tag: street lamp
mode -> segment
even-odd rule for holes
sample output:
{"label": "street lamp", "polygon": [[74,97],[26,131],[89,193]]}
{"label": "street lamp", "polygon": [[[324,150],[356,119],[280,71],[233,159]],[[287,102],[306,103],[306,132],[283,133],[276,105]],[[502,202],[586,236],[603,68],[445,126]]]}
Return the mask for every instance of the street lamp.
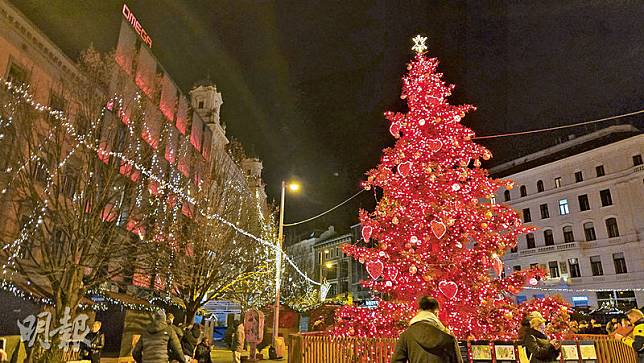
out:
{"label": "street lamp", "polygon": [[284,207],[285,193],[287,188],[292,192],[296,192],[300,190],[300,184],[293,182],[288,182],[282,181],[281,186],[281,193],[280,208],[279,221],[278,236],[276,256],[276,274],[275,278],[276,288],[275,292],[276,296],[274,311],[273,326],[273,346],[276,347],[276,341],[278,336],[279,320],[280,296],[281,268],[281,252],[283,241],[284,213]]}

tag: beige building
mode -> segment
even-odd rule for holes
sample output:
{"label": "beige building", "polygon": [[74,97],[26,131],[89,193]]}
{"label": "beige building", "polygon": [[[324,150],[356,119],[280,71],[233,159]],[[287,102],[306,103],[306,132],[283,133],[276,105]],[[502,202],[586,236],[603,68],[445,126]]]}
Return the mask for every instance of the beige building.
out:
{"label": "beige building", "polygon": [[532,289],[524,289],[517,297],[518,301],[560,292],[574,306],[602,307],[615,304],[620,307],[641,306],[644,302],[644,168],[642,160],[644,153],[644,135],[630,125],[612,126],[584,136],[575,138],[539,152],[508,162],[490,170],[492,174],[509,178],[515,182],[513,190],[499,190],[495,201],[508,204],[521,213],[524,223],[537,227],[536,231],[521,237],[517,248],[506,254],[504,260],[506,271],[525,269],[534,265],[541,265],[549,271],[549,276]]}

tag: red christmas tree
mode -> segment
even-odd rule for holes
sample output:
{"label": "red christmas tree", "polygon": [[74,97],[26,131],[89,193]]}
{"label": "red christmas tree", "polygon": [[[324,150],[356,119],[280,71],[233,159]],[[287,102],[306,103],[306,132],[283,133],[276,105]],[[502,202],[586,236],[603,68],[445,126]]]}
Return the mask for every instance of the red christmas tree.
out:
{"label": "red christmas tree", "polygon": [[346,306],[338,310],[332,334],[346,336],[396,336],[404,329],[416,310],[416,300],[423,295],[435,296],[441,304],[441,319],[460,338],[493,339],[513,339],[525,311],[540,310],[545,318],[560,321],[567,309],[561,298],[548,298],[517,306],[512,297],[527,284],[534,284],[545,272],[537,268],[503,275],[502,254],[516,245],[518,236],[533,229],[523,225],[517,213],[509,207],[491,202],[498,188],[512,188],[512,181],[491,179],[480,161],[491,159],[491,151],[473,142],[474,132],[460,123],[466,113],[475,109],[470,105],[451,106],[447,100],[455,86],[443,83],[441,73],[437,73],[438,59],[425,56],[424,37],[414,38],[417,55],[407,67],[401,98],[406,99],[409,111],[405,113],[386,112],[385,117],[391,122],[389,131],[397,140],[394,147],[385,149],[379,166],[367,173],[366,189],[380,188],[383,194],[374,212],[360,211],[363,242],[345,246],[344,251],[365,265],[373,280],[361,282],[382,297],[376,309]]}

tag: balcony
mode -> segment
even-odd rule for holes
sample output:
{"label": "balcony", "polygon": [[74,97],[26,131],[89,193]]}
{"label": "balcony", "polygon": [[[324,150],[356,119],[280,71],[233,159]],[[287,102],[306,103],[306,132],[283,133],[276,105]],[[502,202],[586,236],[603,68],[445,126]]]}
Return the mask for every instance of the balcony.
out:
{"label": "balcony", "polygon": [[635,242],[644,242],[644,241],[639,241],[637,234],[631,234],[629,235],[623,235],[618,237],[589,241],[576,241],[567,243],[557,244],[549,246],[543,246],[527,249],[523,249],[517,252],[510,252],[505,255],[505,259],[510,260],[521,257],[565,251],[579,249],[589,249],[606,247],[628,243]]}

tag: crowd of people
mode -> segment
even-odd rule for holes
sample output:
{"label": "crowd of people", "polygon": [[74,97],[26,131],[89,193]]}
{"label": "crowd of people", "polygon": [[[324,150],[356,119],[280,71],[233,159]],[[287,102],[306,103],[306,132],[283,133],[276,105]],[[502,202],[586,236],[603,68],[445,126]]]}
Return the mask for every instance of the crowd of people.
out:
{"label": "crowd of people", "polygon": [[[400,336],[391,360],[392,363],[432,363],[436,362],[453,363],[462,363],[463,359],[460,352],[457,339],[438,318],[439,306],[438,302],[433,298],[426,296],[419,300],[419,310],[415,317],[410,321],[409,326]],[[517,338],[524,349],[520,354],[525,354],[525,358],[532,363],[538,363],[559,362],[558,358],[561,352],[561,342],[555,339],[551,339],[546,333],[546,320],[540,313],[535,311],[526,315],[522,321]],[[634,349],[640,363],[644,363],[644,315],[638,308],[628,311],[625,318],[620,321],[612,319],[605,327],[593,319],[588,323],[582,321],[576,328],[578,333],[595,334],[609,334],[614,338],[620,340]]]}

